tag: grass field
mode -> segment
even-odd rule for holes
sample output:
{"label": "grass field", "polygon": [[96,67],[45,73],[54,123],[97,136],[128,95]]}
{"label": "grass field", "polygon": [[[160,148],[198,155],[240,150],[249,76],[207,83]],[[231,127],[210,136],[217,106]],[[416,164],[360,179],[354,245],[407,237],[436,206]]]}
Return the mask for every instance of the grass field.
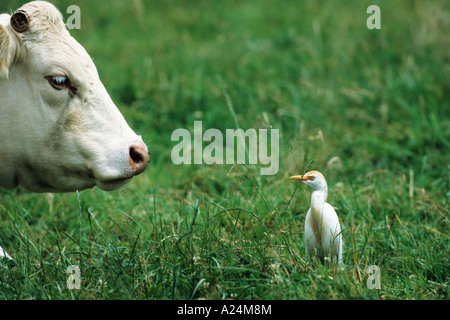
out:
{"label": "grass field", "polygon": [[[108,193],[97,188],[76,193],[47,195],[29,193],[23,190],[0,191],[0,243],[15,260],[0,265],[0,299],[448,299],[449,265],[450,141],[450,5],[448,1],[240,1],[75,1],[81,10],[81,29],[70,31],[92,56],[105,86],[132,128],[144,138],[152,154],[149,169],[119,190]],[[171,133],[178,128],[193,130],[194,120],[203,120],[203,128],[232,129],[237,127],[261,129],[280,129],[280,169],[275,176],[261,176],[259,165],[173,165]],[[344,231],[344,269],[311,265],[305,253],[303,233],[305,215],[309,207],[311,189],[287,178],[312,168],[325,174],[330,189],[328,201],[336,208]],[[368,30],[366,8],[372,3],[381,7],[381,30]],[[77,265],[81,272],[81,289],[67,289],[67,267]],[[379,266],[381,289],[368,289],[367,266]],[[0,4],[0,12],[12,12],[23,2],[6,0]],[[53,1],[64,13],[72,1]]]}

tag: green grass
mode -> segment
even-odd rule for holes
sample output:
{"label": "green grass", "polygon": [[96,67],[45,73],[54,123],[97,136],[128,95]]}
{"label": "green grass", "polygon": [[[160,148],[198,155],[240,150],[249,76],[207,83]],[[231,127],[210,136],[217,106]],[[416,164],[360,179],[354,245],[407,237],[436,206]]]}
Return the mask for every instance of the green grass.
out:
{"label": "green grass", "polygon": [[[0,243],[16,260],[0,265],[0,299],[448,299],[449,263],[450,108],[449,1],[371,1],[381,7],[382,30],[367,30],[367,3],[342,1],[78,1],[82,14],[82,28],[71,32],[91,54],[105,86],[133,129],[143,136],[151,151],[151,163],[146,172],[118,191],[107,193],[96,188],[78,193],[46,195],[28,193],[22,190],[0,191]],[[280,130],[280,170],[276,176],[261,176],[257,165],[174,165],[171,160],[171,133],[178,128],[193,130],[193,120],[203,120],[203,128],[234,129],[237,121],[242,128],[276,128]],[[311,190],[288,179],[291,175],[303,173],[308,167],[325,173],[330,188],[329,202],[336,207],[344,231],[344,269],[310,265],[305,253],[303,237],[304,220],[310,201]],[[66,268],[71,265],[79,265],[82,275],[81,290],[68,290]],[[367,266],[376,265],[381,269],[381,290],[367,289]],[[0,4],[1,13],[19,8],[19,0]],[[70,1],[54,1],[63,13]],[[234,106],[235,115],[231,114],[226,97]]]}

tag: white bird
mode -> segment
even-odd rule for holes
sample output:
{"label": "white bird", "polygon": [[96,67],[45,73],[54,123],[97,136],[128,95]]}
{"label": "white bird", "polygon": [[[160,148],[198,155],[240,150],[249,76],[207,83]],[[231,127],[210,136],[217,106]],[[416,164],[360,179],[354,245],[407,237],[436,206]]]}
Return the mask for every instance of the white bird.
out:
{"label": "white bird", "polygon": [[330,204],[326,202],[328,191],[327,183],[324,176],[319,171],[311,171],[303,175],[298,175],[290,177],[290,179],[301,181],[314,189],[311,196],[311,206],[307,213],[305,223],[305,234],[304,232],[307,256],[313,255],[322,262],[329,259],[335,263],[342,264],[342,239],[339,219],[334,209]]}

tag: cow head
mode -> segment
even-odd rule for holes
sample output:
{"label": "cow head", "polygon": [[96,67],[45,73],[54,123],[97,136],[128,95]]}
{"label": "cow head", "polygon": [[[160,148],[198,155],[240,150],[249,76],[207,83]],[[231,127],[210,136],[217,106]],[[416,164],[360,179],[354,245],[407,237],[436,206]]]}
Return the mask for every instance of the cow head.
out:
{"label": "cow head", "polygon": [[60,13],[52,4],[41,1],[36,1],[24,5],[11,16],[6,14],[0,15],[0,187],[12,188],[18,185],[35,192],[68,192],[97,186],[104,190],[113,190],[127,182],[134,176],[144,171],[149,161],[149,152],[142,139],[133,132],[111,99],[99,78],[95,65],[83,47],[67,31]]}

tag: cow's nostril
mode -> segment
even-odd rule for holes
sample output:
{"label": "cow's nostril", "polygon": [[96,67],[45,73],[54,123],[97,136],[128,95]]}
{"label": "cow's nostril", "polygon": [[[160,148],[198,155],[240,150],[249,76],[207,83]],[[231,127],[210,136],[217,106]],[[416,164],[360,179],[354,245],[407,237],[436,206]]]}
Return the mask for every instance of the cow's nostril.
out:
{"label": "cow's nostril", "polygon": [[146,168],[149,161],[149,153],[147,148],[144,144],[144,146],[131,146],[129,152],[130,160],[130,164],[132,168],[136,171],[135,173],[136,175],[142,173],[145,169]]}
{"label": "cow's nostril", "polygon": [[134,147],[131,147],[130,150],[130,156],[132,161],[137,164],[142,162],[144,161],[143,154],[140,150]]}

